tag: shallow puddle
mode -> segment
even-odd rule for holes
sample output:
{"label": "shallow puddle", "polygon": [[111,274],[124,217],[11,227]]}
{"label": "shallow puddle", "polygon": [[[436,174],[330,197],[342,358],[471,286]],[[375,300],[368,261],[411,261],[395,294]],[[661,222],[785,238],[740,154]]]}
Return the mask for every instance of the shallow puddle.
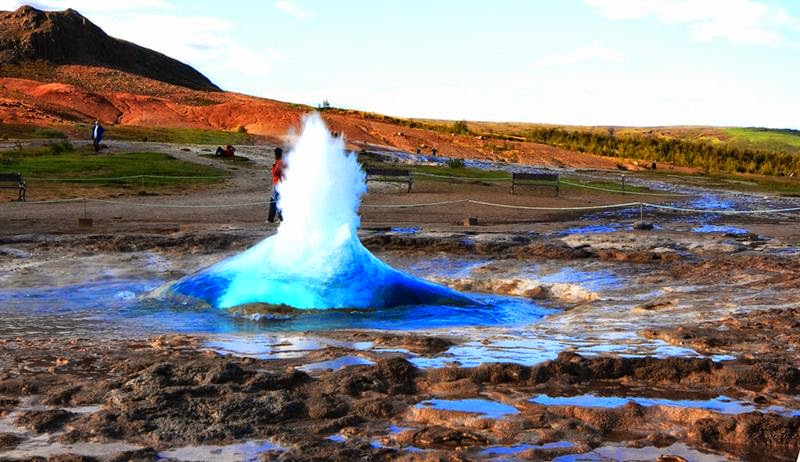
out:
{"label": "shallow puddle", "polygon": [[236,356],[252,357],[259,359],[285,359],[302,357],[313,351],[316,351],[331,347],[355,350],[367,350],[373,348],[373,342],[349,342],[317,337],[295,336],[287,335],[283,336],[257,335],[225,335],[215,337],[205,342],[205,347],[220,354],[232,354]]}
{"label": "shallow puddle", "polygon": [[222,445],[218,446],[212,445],[190,446],[168,450],[159,453],[160,458],[182,461],[229,462],[243,462],[258,461],[261,454],[268,451],[283,451],[283,448],[268,441],[252,441],[228,445]]}
{"label": "shallow puddle", "polygon": [[142,447],[123,442],[103,443],[87,443],[83,442],[71,444],[67,444],[56,441],[49,441],[53,435],[47,434],[41,434],[25,440],[18,445],[14,450],[3,452],[0,456],[1,460],[27,459],[37,457],[43,457],[47,458],[63,454],[73,454],[94,457],[106,457],[117,452],[137,450]]}
{"label": "shallow puddle", "polygon": [[549,406],[569,406],[613,408],[623,406],[629,402],[634,402],[642,406],[662,406],[705,409],[726,414],[737,414],[756,411],[779,413],[791,416],[800,415],[800,411],[787,410],[779,406],[761,407],[749,402],[734,399],[723,395],[715,398],[704,400],[655,398],[641,397],[601,396],[591,394],[552,397],[543,393],[529,400],[534,403]]}
{"label": "shallow puddle", "polygon": [[419,227],[392,227],[389,231],[390,233],[399,234],[415,234],[419,232],[420,232],[421,228]]}
{"label": "shallow puddle", "polygon": [[719,233],[739,235],[747,234],[750,232],[745,229],[737,227],[724,225],[720,225],[704,224],[704,225],[693,227],[690,231],[697,233]]}
{"label": "shallow puddle", "polygon": [[533,276],[540,282],[554,284],[573,284],[590,291],[598,291],[618,288],[622,287],[625,281],[610,270],[604,270],[588,271],[564,266],[562,266],[553,272]]}
{"label": "shallow puddle", "polygon": [[537,449],[541,450],[556,449],[566,449],[574,447],[574,444],[568,441],[560,441],[541,444],[522,444],[511,446],[495,446],[486,448],[479,453],[479,456],[484,457],[491,457],[515,455],[527,450]]}
{"label": "shallow puddle", "polygon": [[596,461],[600,462],[617,461],[654,461],[665,455],[679,456],[689,461],[698,462],[718,462],[729,461],[730,459],[719,455],[700,452],[682,443],[676,443],[667,447],[659,448],[651,446],[640,448],[633,448],[611,445],[599,447],[588,453],[563,455],[552,459],[555,462],[583,462]]}
{"label": "shallow puddle", "polygon": [[[430,357],[410,356],[409,361],[419,368],[438,368],[452,366],[475,367],[483,363],[514,363],[528,366],[532,366],[556,359],[559,353],[567,350],[589,357],[607,354],[614,354],[624,357],[706,357],[689,348],[674,346],[660,340],[646,339],[635,334],[616,334],[606,337],[582,338],[569,336],[548,330],[546,325],[538,329],[526,332],[507,331],[495,336],[488,332],[451,331],[455,335],[473,336],[476,340],[453,346],[440,355]],[[729,360],[734,358],[724,355],[715,355],[708,357],[715,361]]]}
{"label": "shallow puddle", "polygon": [[346,367],[368,365],[375,365],[374,361],[357,356],[345,356],[335,359],[307,364],[297,367],[297,369],[310,373],[328,371],[335,371]]}
{"label": "shallow puddle", "polygon": [[430,408],[440,410],[452,411],[478,414],[482,417],[494,419],[500,419],[508,415],[512,415],[520,413],[515,407],[508,405],[484,399],[475,398],[477,399],[463,399],[455,400],[433,399],[424,401],[415,405],[417,409]]}
{"label": "shallow puddle", "polygon": [[619,223],[608,223],[606,224],[597,224],[575,227],[565,229],[554,233],[557,235],[582,234],[594,234],[615,232],[624,229],[630,229],[632,228]]}

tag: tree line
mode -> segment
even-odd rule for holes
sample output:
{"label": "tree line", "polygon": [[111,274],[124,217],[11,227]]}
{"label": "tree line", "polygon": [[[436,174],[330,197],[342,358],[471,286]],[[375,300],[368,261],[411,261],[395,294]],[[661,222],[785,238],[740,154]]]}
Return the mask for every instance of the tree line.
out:
{"label": "tree line", "polygon": [[595,132],[542,127],[528,130],[521,134],[528,141],[545,144],[571,150],[606,156],[662,162],[678,165],[699,168],[707,172],[749,173],[767,175],[800,175],[800,156],[791,153],[742,148],[725,144],[713,144],[708,142],[640,135],[629,135],[615,136],[611,133],[607,134]]}
{"label": "tree line", "polygon": [[470,130],[465,121],[457,121],[452,124],[424,122],[404,119],[372,113],[356,111],[361,117],[409,127],[463,135],[479,135],[484,138],[508,141],[526,141],[544,144],[580,152],[612,157],[662,162],[701,169],[705,172],[742,173],[783,176],[787,175],[800,176],[800,156],[789,152],[744,148],[724,143],[716,144],[706,141],[697,141],[636,134],[617,135],[611,130],[604,132],[547,127],[535,128],[512,134],[480,133]]}

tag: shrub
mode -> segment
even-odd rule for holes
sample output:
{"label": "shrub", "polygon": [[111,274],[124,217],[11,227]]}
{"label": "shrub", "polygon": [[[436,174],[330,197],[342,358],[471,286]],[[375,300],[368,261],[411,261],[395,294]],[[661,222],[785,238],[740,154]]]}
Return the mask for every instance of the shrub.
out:
{"label": "shrub", "polygon": [[47,128],[39,128],[33,131],[33,137],[37,138],[58,139],[62,139],[67,140],[67,135],[63,132],[58,130]]}
{"label": "shrub", "polygon": [[466,121],[462,120],[454,122],[451,128],[452,133],[457,134],[470,134],[470,130],[469,129]]}
{"label": "shrub", "polygon": [[74,150],[73,146],[67,141],[57,142],[47,144],[48,149],[51,154],[60,154]]}
{"label": "shrub", "polygon": [[461,158],[451,158],[446,161],[446,165],[450,168],[464,168],[465,166],[465,160]]}

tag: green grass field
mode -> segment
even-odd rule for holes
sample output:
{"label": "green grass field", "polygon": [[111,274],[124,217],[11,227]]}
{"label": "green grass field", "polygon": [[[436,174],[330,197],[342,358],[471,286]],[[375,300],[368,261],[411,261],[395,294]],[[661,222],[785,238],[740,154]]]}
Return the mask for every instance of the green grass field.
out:
{"label": "green grass field", "polygon": [[[143,141],[162,142],[179,144],[234,145],[253,144],[254,137],[243,131],[232,131],[185,128],[165,128],[119,125],[105,126],[106,130],[104,140]],[[44,128],[32,125],[16,124],[0,124],[0,139],[64,139],[68,137],[88,140],[91,129],[90,125],[82,124]]]}
{"label": "green grass field", "polygon": [[[53,183],[88,184],[95,186],[114,186],[141,185],[145,184],[149,187],[165,187],[201,183],[212,183],[222,181],[226,175],[222,170],[179,160],[167,154],[150,152],[137,152],[108,155],[79,150],[70,149],[69,144],[60,143],[37,148],[17,149],[0,152],[0,171],[21,173],[30,183],[43,182]],[[136,176],[147,175],[173,177],[178,176],[184,178],[153,178],[103,179],[107,178]]]}
{"label": "green grass field", "polygon": [[66,139],[67,135],[64,130],[59,127],[49,128],[45,128],[32,125],[16,124],[6,124],[0,123],[0,139]]}
{"label": "green grass field", "polygon": [[[199,144],[224,146],[228,144],[235,145],[252,144],[252,137],[245,132],[216,130],[209,130],[186,128],[163,128],[118,125],[106,127],[105,139],[114,140],[139,141],[148,141],[181,144]],[[88,125],[85,130],[87,134],[91,131]]]}
{"label": "green grass field", "polygon": [[[442,176],[446,176],[462,178],[471,178],[483,180],[489,180],[508,179],[510,182],[510,173],[499,171],[484,170],[472,168],[460,167],[455,168],[444,166],[414,166],[409,169],[414,173],[418,173]],[[436,177],[423,177],[424,178],[429,178],[435,181]]]}
{"label": "green grass field", "polygon": [[[505,171],[497,170],[486,170],[463,167],[452,167],[445,165],[408,166],[389,163],[372,161],[364,157],[359,158],[366,167],[387,168],[408,168],[415,177],[415,181],[447,182],[451,181],[450,177],[454,177],[454,181],[483,181],[495,184],[503,184],[510,187],[511,181],[511,174]],[[561,190],[598,188],[609,192],[652,192],[649,188],[627,185],[623,191],[620,182],[572,179],[562,177],[560,185]],[[544,186],[552,186],[551,182],[544,182],[537,185]],[[526,182],[530,185],[534,182]]]}
{"label": "green grass field", "polygon": [[729,138],[728,142],[744,148],[758,148],[773,151],[779,151],[792,152],[800,154],[800,130],[776,129],[752,128],[726,128],[722,130]]}

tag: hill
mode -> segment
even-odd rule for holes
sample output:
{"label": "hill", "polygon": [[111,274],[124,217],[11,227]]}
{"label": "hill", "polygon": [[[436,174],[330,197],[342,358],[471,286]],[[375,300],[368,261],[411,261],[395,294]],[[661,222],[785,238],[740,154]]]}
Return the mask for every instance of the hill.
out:
{"label": "hill", "polygon": [[[74,10],[44,12],[25,6],[12,13],[0,13],[0,137],[38,136],[41,127],[50,127],[83,138],[89,122],[97,118],[107,125],[109,138],[162,140],[191,139],[191,131],[216,130],[215,135],[199,137],[237,144],[247,137],[281,143],[286,133],[299,126],[299,121],[312,107],[222,91],[193,68],[156,52],[111,37]],[[748,128],[696,127],[582,127],[519,123],[448,121],[400,118],[354,110],[325,108],[323,116],[333,131],[344,134],[352,149],[368,146],[429,154],[434,150],[444,156],[558,167],[641,170],[657,161],[660,169],[713,172],[800,176],[800,135],[797,131]],[[165,135],[164,130],[183,130],[180,137]]]}
{"label": "hill", "polygon": [[38,61],[59,65],[67,64],[106,67],[197,90],[219,91],[220,89],[202,74],[186,64],[157,52],[110,36],[76,11],[71,9],[59,12],[41,11],[30,6],[23,6],[13,12],[0,12],[0,63],[9,64]]}

